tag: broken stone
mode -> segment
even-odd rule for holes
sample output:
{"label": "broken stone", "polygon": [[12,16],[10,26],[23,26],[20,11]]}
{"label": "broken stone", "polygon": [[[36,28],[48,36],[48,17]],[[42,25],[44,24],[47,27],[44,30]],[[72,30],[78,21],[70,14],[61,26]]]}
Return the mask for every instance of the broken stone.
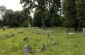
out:
{"label": "broken stone", "polygon": [[67,33],[70,35],[76,34],[74,33]]}
{"label": "broken stone", "polygon": [[32,53],[32,49],[30,45],[25,45],[24,48],[24,52],[27,53]]}

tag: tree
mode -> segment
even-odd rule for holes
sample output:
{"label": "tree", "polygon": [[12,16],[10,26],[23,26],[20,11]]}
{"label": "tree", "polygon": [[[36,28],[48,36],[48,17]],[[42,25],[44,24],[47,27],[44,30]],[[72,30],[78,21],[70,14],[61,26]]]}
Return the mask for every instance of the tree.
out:
{"label": "tree", "polygon": [[84,7],[85,3],[84,0],[65,0],[63,1],[64,15],[66,19],[66,26],[71,27],[75,27],[76,32],[78,29],[80,31],[82,27],[85,27],[85,20],[84,22],[85,18],[85,5]]}
{"label": "tree", "polygon": [[1,24],[0,24],[2,28],[3,25],[3,16],[4,16],[6,11],[6,7],[4,6],[0,6],[0,12],[1,18],[0,16]]}
{"label": "tree", "polygon": [[6,26],[13,27],[17,27],[28,26],[27,21],[31,24],[32,20],[30,16],[27,16],[29,15],[25,13],[28,13],[24,11],[26,10],[19,11],[15,11],[15,12],[12,10],[7,10],[5,16],[4,14],[3,24]]}
{"label": "tree", "polygon": [[65,19],[66,20],[65,23],[66,27],[75,27],[76,32],[77,30],[77,26],[76,13],[76,7],[75,0],[63,0],[63,6]]}
{"label": "tree", "polygon": [[[33,22],[34,26],[42,27],[40,26],[44,25],[42,23],[41,15],[42,17],[41,12],[39,9],[36,9],[34,13],[34,19],[33,17],[34,23]],[[56,27],[63,26],[62,23],[63,25],[63,18],[57,14],[53,14],[52,21],[52,27],[55,27],[58,26]],[[49,10],[45,10],[45,12],[43,14],[44,19],[44,23],[45,27],[51,27],[51,20],[49,16],[50,12],[49,14]]]}
{"label": "tree", "polygon": [[[50,11],[50,10],[57,13],[61,5],[61,4],[60,0],[20,0],[21,2],[19,3],[23,4],[24,9],[28,9],[28,11],[33,11],[31,10],[35,8],[40,10],[41,11],[40,16],[41,14],[41,18],[39,18],[43,21],[41,21],[43,25],[42,24],[43,28],[45,25],[44,16],[45,10],[49,10]],[[52,17],[54,16],[50,15],[48,15]],[[52,14],[53,14],[54,13],[52,13]],[[51,18],[51,20],[52,20],[52,19]],[[52,22],[51,21],[51,23],[52,23]],[[51,13],[51,12],[50,12],[50,13]]]}
{"label": "tree", "polygon": [[[15,21],[18,23],[19,22],[15,20],[15,19],[15,15],[13,10],[7,10],[5,16],[4,14],[3,25],[12,27],[15,26]],[[18,25],[17,24],[17,26],[18,26]]]}
{"label": "tree", "polygon": [[76,14],[77,18],[76,18],[78,23],[78,27],[79,31],[80,31],[82,27],[85,27],[85,1],[83,0],[76,0],[76,9],[77,13]]}

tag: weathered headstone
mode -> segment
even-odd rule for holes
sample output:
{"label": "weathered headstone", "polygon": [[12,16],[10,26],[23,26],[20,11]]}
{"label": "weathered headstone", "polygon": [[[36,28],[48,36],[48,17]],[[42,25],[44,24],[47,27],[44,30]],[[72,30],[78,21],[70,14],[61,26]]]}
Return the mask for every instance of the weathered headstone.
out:
{"label": "weathered headstone", "polygon": [[47,50],[46,49],[46,47],[44,43],[43,43],[40,49],[41,49],[41,51]]}
{"label": "weathered headstone", "polygon": [[30,45],[25,45],[24,48],[24,52],[27,53],[32,53],[32,49]]}
{"label": "weathered headstone", "polygon": [[83,28],[83,34],[85,34],[85,28]]}
{"label": "weathered headstone", "polygon": [[29,23],[28,27],[32,26],[30,25]]}
{"label": "weathered headstone", "polygon": [[40,30],[41,29],[37,28],[37,34],[40,34]]}

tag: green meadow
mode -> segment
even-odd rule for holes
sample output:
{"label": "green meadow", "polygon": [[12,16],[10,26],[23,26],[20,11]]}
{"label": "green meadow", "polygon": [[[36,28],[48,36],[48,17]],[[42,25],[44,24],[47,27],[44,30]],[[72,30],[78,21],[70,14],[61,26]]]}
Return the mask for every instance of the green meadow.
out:
{"label": "green meadow", "polygon": [[[0,29],[0,55],[26,55],[23,50],[24,49],[24,45],[28,44],[29,45],[32,47],[32,52],[33,52],[32,54],[30,53],[26,54],[28,55],[85,55],[85,35],[82,34],[82,32],[74,32],[73,29],[71,29],[68,31],[76,34],[64,34],[66,29],[62,27],[61,29],[61,27],[57,28],[59,27],[55,28],[48,28],[45,30],[41,28],[40,30],[40,34],[38,36],[37,33],[37,28],[31,27],[33,28],[15,28],[17,29],[13,28],[7,28],[6,30]],[[39,49],[43,43],[46,45],[46,50],[42,51],[39,50],[41,49]],[[54,46],[52,43],[54,40],[56,43]],[[47,36],[47,33],[51,34],[50,35],[50,37]],[[27,40],[25,41],[22,40],[25,38],[27,38]],[[20,33],[21,32],[23,33]]]}

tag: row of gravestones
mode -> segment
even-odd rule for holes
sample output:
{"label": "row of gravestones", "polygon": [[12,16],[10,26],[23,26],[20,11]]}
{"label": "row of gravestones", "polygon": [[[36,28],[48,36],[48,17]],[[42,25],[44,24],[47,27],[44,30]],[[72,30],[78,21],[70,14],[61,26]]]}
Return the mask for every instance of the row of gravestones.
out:
{"label": "row of gravestones", "polygon": [[[24,46],[24,53],[33,53],[32,48],[31,46],[27,44],[27,45]],[[44,43],[39,47],[41,48],[39,48],[41,52],[46,50],[46,45]],[[60,44],[58,42],[54,41],[51,42],[52,45],[55,45]],[[22,40],[25,41],[28,39],[28,38],[27,37]]]}
{"label": "row of gravestones", "polygon": [[[25,45],[24,48],[24,53],[33,53],[32,48],[30,45]],[[46,50],[46,45],[43,43],[40,48],[41,52],[42,51]]]}
{"label": "row of gravestones", "polygon": [[[40,34],[40,30],[37,26],[37,34],[39,35]],[[85,34],[85,28],[83,28],[83,34]],[[66,30],[66,35],[68,33]],[[2,29],[5,30],[5,28]],[[48,36],[50,35],[48,34],[47,34]],[[22,31],[21,33],[23,33]]]}
{"label": "row of gravestones", "polygon": [[[40,30],[37,26],[37,34],[40,34]],[[83,34],[85,34],[85,28],[83,28]],[[7,28],[3,27],[3,31],[4,30]],[[16,28],[15,29],[16,31]],[[67,32],[66,31],[66,33],[67,33]]]}
{"label": "row of gravestones", "polygon": [[[31,46],[29,45],[25,45],[24,48],[24,52],[27,53],[33,53],[32,50]],[[39,51],[43,51],[46,50],[46,45],[43,43],[39,49],[41,50]],[[39,34],[41,33],[39,28],[37,26],[37,35],[41,35]],[[54,45],[58,44],[56,41],[52,41],[51,44]],[[22,39],[24,40],[22,41],[25,41],[29,38],[26,37]],[[51,38],[50,37],[50,35],[47,31],[47,37]]]}

